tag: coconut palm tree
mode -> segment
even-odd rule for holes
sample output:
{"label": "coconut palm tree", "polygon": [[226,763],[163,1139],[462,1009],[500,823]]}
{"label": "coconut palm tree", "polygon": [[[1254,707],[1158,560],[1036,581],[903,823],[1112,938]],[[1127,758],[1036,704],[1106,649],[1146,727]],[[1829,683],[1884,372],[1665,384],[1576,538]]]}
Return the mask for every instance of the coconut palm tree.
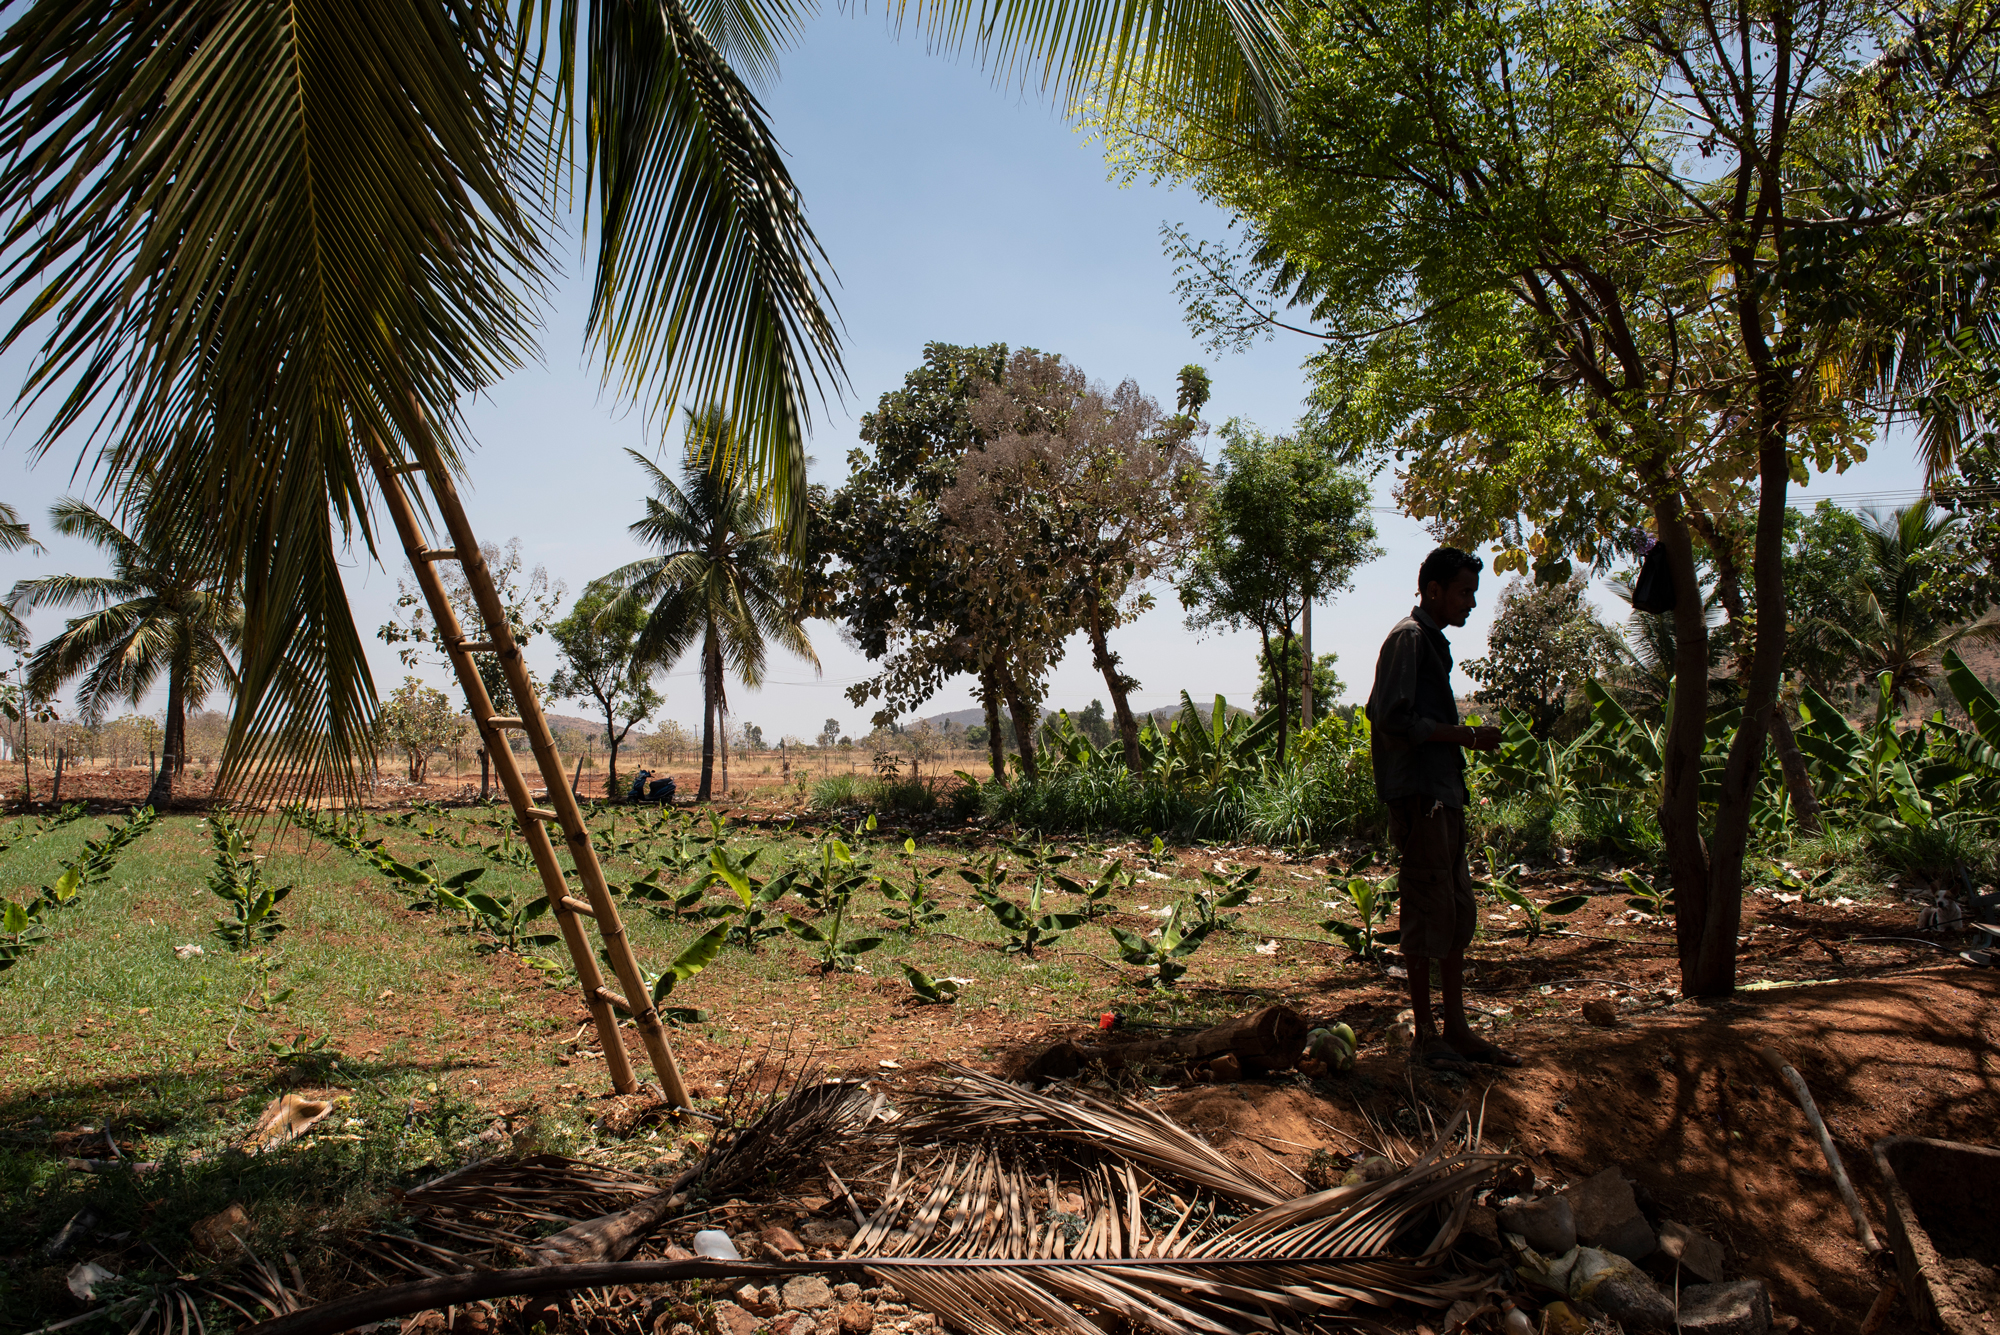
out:
{"label": "coconut palm tree", "polygon": [[763,682],[768,640],[818,666],[818,660],[798,615],[796,572],[789,559],[786,533],[765,493],[748,485],[740,470],[718,470],[712,463],[734,451],[733,424],[714,407],[704,414],[686,412],[686,444],[680,484],[635,450],[628,452],[650,478],[654,490],[645,517],[630,526],[630,532],[661,552],[606,575],[598,584],[620,591],[601,615],[616,618],[634,608],[646,608],[633,659],[668,669],[699,642],[704,699],[701,778],[696,800],[707,801],[712,796],[716,730],[726,706],[725,671],[754,689]]}
{"label": "coconut palm tree", "polygon": [[[811,401],[843,383],[826,263],[754,91],[816,6],[784,0],[143,0],[111,7],[75,0],[27,0],[0,31],[0,293],[22,313],[0,341],[34,348],[20,399],[43,407],[42,452],[75,426],[95,443],[97,475],[113,490],[142,470],[158,479],[157,499],[194,517],[245,598],[241,690],[222,779],[228,785],[267,759],[350,781],[370,749],[375,696],[338,567],[345,543],[377,543],[370,501],[405,461],[462,473],[467,444],[456,404],[531,358],[562,219],[580,189],[596,256],[587,344],[627,394],[664,412],[680,401],[722,404],[749,475],[771,491],[794,536],[802,531],[805,433]],[[903,0],[895,13],[953,53],[970,45],[999,72],[1040,79],[1057,96],[1115,100],[1138,87],[1217,110],[1278,107],[1290,56],[1271,0],[1131,0],[1055,8],[1037,0]]]}
{"label": "coconut palm tree", "polygon": [[234,591],[215,579],[212,564],[176,541],[175,532],[143,522],[151,501],[149,484],[141,483],[132,490],[133,512],[142,518],[127,529],[82,501],[66,497],[51,508],[51,524],[57,533],[88,542],[107,554],[112,572],[107,576],[57,575],[17,582],[6,599],[16,614],[44,607],[87,607],[33,653],[26,666],[29,693],[49,699],[71,681],[82,678],[75,700],[79,714],[93,724],[119,703],[137,706],[165,674],[167,699],[160,765],[148,800],[157,807],[171,799],[173,781],[186,764],[186,715],[219,687],[234,692],[238,679],[232,656],[240,637],[243,611]]}
{"label": "coconut palm tree", "polygon": [[1867,539],[1867,563],[1856,574],[1861,596],[1855,624],[1822,623],[1817,628],[1847,651],[1864,680],[1890,674],[1894,701],[1901,706],[1907,697],[1928,697],[1934,693],[1933,681],[1943,654],[1963,642],[2000,640],[2000,622],[1991,615],[1971,621],[1926,594],[1926,582],[1955,551],[1950,540],[1963,517],[1936,509],[1928,498],[1886,515],[1871,512],[1862,519]]}
{"label": "coconut palm tree", "polygon": [[[41,545],[32,538],[29,524],[19,518],[18,511],[11,505],[0,503],[0,550],[11,551],[32,547],[39,550]],[[0,645],[16,649],[25,648],[28,640],[26,629],[10,606],[0,605]]]}

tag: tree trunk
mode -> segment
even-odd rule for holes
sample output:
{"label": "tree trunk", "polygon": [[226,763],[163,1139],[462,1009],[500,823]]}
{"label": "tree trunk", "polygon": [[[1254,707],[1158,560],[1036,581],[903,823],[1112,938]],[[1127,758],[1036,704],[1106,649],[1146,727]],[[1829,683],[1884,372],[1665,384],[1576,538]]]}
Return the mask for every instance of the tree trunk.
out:
{"label": "tree trunk", "polygon": [[1779,756],[1781,767],[1796,821],[1813,836],[1824,834],[1824,828],[1815,789],[1781,701],[1774,705],[1772,713],[1772,737]]}
{"label": "tree trunk", "polygon": [[1088,601],[1088,629],[1092,646],[1094,663],[1103,677],[1112,698],[1114,714],[1122,744],[1125,764],[1129,772],[1137,775],[1143,768],[1138,737],[1138,726],[1129,705],[1128,693],[1138,685],[1137,681],[1119,672],[1120,656],[1109,650],[1099,600],[1093,592]]}
{"label": "tree trunk", "polygon": [[1003,666],[996,669],[996,675],[1005,697],[1015,732],[1021,770],[1027,780],[1034,781],[1039,777],[1033,738],[1034,720],[1023,699],[1020,688],[1010,669]]}
{"label": "tree trunk", "polygon": [[1005,782],[1005,755],[999,704],[999,692],[993,669],[989,666],[981,670],[981,702],[985,713],[990,760],[994,781]]}
{"label": "tree trunk", "polygon": [[1677,945],[1684,991],[1693,977],[1706,920],[1709,860],[1700,825],[1699,788],[1708,695],[1707,630],[1694,562],[1692,536],[1676,498],[1655,505],[1659,541],[1665,548],[1676,595],[1674,685],[1669,701],[1663,760],[1663,781],[1659,816],[1675,900]]}
{"label": "tree trunk", "polygon": [[1314,664],[1312,646],[1312,625],[1311,614],[1312,602],[1309,597],[1303,604],[1302,614],[1301,639],[1302,676],[1301,683],[1301,732],[1308,731],[1314,726]]}
{"label": "tree trunk", "polygon": [[185,686],[186,674],[184,665],[177,661],[170,665],[166,719],[159,764],[148,798],[148,805],[163,812],[172,796],[174,779],[184,762],[185,740]]}
{"label": "tree trunk", "polygon": [[1756,619],[1743,715],[1726,762],[1712,841],[1707,908],[1692,973],[1683,965],[1683,991],[1691,995],[1722,996],[1733,992],[1742,895],[1742,862],[1747,849],[1749,820],[1763,766],[1764,750],[1782,673],[1786,627],[1782,559],[1784,510],[1789,477],[1788,452],[1781,437],[1773,444],[1767,430],[1765,446],[1759,453],[1760,490],[1752,572]]}
{"label": "tree trunk", "polygon": [[697,802],[705,803],[712,800],[716,719],[721,667],[719,645],[712,625],[705,636],[703,650],[703,678],[704,706],[701,768],[697,796]]}
{"label": "tree trunk", "polygon": [[1281,639],[1280,655],[1274,659],[1268,632],[1262,632],[1263,651],[1266,664],[1272,674],[1276,692],[1279,723],[1277,760],[1280,764],[1284,762],[1288,737],[1290,698],[1288,674],[1284,669],[1284,659],[1293,636],[1287,624]]}
{"label": "tree trunk", "polygon": [[483,746],[477,749],[477,755],[480,767],[480,798],[482,802],[489,800],[491,772],[491,760],[487,751]]}

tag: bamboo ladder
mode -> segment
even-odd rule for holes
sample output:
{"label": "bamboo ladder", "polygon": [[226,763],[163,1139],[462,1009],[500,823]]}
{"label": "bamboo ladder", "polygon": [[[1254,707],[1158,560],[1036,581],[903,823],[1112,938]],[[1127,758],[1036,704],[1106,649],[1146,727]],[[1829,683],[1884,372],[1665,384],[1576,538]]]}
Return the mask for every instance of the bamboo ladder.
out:
{"label": "bamboo ladder", "polygon": [[[417,447],[418,463],[391,461],[380,440],[370,435],[367,448],[377,480],[485,747],[532,855],[575,968],[616,1093],[636,1092],[638,1082],[619,1030],[618,1010],[633,1018],[668,1102],[676,1108],[690,1107],[685,1085],[612,899],[575,795],[565,779],[561,760],[489,570],[447,471],[428,440]],[[485,640],[467,639],[435,567],[448,559],[460,562],[485,628]],[[406,478],[425,481],[451,546],[427,548]],[[520,715],[498,715],[474,662],[476,652],[497,656]],[[548,808],[533,805],[526,778],[508,743],[508,731],[525,733],[547,790]],[[547,827],[559,825],[586,899],[572,895]],[[608,987],[590,945],[584,922],[594,922],[623,994]]]}

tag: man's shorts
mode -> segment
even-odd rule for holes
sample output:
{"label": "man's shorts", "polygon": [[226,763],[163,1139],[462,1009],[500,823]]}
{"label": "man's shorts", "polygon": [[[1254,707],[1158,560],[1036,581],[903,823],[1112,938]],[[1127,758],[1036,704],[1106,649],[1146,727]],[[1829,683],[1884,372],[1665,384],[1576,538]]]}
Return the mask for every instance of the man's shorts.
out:
{"label": "man's shorts", "polygon": [[1466,855],[1463,812],[1426,797],[1408,797],[1389,802],[1391,837],[1400,855],[1400,951],[1405,955],[1437,960],[1462,951],[1473,938],[1477,910]]}

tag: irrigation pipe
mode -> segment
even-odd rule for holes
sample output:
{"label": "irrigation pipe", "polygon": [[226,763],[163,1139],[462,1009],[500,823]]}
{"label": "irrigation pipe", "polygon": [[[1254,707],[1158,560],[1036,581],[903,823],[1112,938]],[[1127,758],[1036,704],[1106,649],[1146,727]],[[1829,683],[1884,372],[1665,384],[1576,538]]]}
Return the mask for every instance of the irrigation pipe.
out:
{"label": "irrigation pipe", "polygon": [[1883,1250],[1870,1225],[1833,1141],[1802,1077],[1775,1049],[1765,1046],[1756,1049],[1757,1055],[1789,1086],[1817,1139],[1837,1188],[1851,1216],[1861,1244],[1871,1257]]}

